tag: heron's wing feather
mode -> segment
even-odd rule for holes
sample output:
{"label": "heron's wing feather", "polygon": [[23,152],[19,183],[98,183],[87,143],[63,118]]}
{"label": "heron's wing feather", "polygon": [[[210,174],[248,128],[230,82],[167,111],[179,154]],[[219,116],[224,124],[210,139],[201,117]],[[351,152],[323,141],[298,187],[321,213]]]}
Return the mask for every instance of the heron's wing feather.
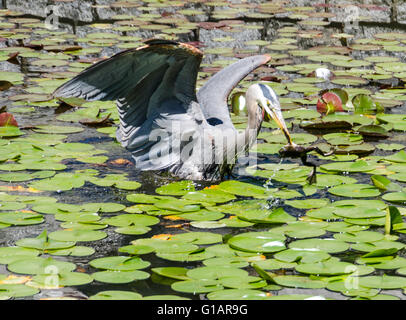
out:
{"label": "heron's wing feather", "polygon": [[53,95],[57,97],[76,97],[88,100],[114,100],[125,97],[131,92],[152,73],[160,73],[161,77],[147,83],[151,92],[159,89],[161,95],[164,88],[165,94],[193,99],[195,95],[195,87],[198,69],[202,58],[202,53],[197,49],[189,45],[172,41],[156,40],[146,41],[146,45],[135,49],[130,49],[119,53],[106,60],[101,61],[86,69],[78,75],[58,88]]}
{"label": "heron's wing feather", "polygon": [[132,151],[137,164],[150,170],[160,169],[161,165],[152,165],[148,158],[151,150],[155,148],[157,152],[164,153],[169,144],[151,140],[150,135],[153,130],[170,132],[173,120],[181,121],[192,130],[196,130],[198,121],[202,121],[203,115],[197,103],[195,88],[198,70],[203,54],[197,49],[189,45],[172,41],[158,40],[150,40],[143,47],[127,50],[117,54],[90,67],[57,89],[54,93],[54,97],[77,97],[91,101],[96,100],[116,100],[120,119],[120,128],[117,133],[117,137],[122,144]]}
{"label": "heron's wing feather", "polygon": [[210,122],[211,119],[218,119],[222,123],[226,125],[232,125],[231,121],[227,101],[229,95],[242,79],[255,69],[271,60],[269,55],[258,55],[257,56],[253,56],[242,59],[228,66],[217,73],[207,81],[203,87],[198,91],[197,96],[200,105],[206,118]]}

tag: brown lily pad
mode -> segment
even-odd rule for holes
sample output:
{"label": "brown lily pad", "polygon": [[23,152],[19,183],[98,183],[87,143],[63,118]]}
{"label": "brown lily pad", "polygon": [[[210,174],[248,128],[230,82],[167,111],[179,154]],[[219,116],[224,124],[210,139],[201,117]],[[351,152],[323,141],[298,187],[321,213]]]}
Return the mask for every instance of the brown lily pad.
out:
{"label": "brown lily pad", "polygon": [[7,126],[13,126],[18,127],[18,124],[13,115],[9,113],[5,112],[1,113],[0,114],[0,127]]}

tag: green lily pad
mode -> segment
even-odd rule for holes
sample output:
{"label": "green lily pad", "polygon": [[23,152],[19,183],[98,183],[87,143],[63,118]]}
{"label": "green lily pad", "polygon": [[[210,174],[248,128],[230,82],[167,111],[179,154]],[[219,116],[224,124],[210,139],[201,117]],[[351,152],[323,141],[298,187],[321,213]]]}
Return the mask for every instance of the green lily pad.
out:
{"label": "green lily pad", "polygon": [[[160,209],[173,211],[174,212],[191,212],[200,210],[200,205],[194,204],[197,202],[195,201],[191,201],[184,199],[162,199],[154,203],[154,206]],[[200,200],[196,201],[200,203]]]}
{"label": "green lily pad", "polygon": [[175,291],[195,294],[200,293],[207,293],[224,289],[224,287],[216,280],[209,279],[205,279],[203,280],[193,280],[179,281],[172,284],[171,287]]}
{"label": "green lily pad", "polygon": [[186,194],[191,191],[195,191],[195,187],[193,182],[192,181],[182,180],[184,181],[175,182],[162,186],[156,189],[155,192],[161,195],[168,195],[181,196]]}
{"label": "green lily pad", "polygon": [[138,300],[142,298],[141,294],[135,292],[129,291],[112,290],[108,290],[106,291],[102,291],[89,297],[89,300]]}
{"label": "green lily pad", "polygon": [[212,244],[220,242],[222,242],[222,237],[220,234],[208,232],[190,232],[186,233],[180,233],[173,236],[172,237],[171,241],[179,241],[186,242],[194,244]]}
{"label": "green lily pad", "polygon": [[348,274],[356,272],[358,267],[350,263],[338,261],[327,260],[325,261],[314,263],[299,264],[294,268],[299,272],[310,274],[330,276],[335,275]]}
{"label": "green lily pad", "polygon": [[188,271],[186,274],[189,278],[199,280],[215,279],[219,279],[225,277],[244,277],[248,276],[248,272],[245,270],[233,267],[225,266],[205,266],[203,267],[195,268]]}
{"label": "green lily pad", "polygon": [[75,246],[70,248],[64,249],[48,250],[48,253],[52,255],[63,256],[71,256],[78,257],[89,256],[95,253],[95,249],[91,248],[92,247],[80,246]]}
{"label": "green lily pad", "polygon": [[60,230],[52,232],[49,234],[49,238],[53,240],[64,241],[96,241],[104,238],[108,235],[105,232],[101,231],[75,229],[77,230]]}
{"label": "green lily pad", "polygon": [[370,185],[366,184],[346,184],[344,185],[340,185],[333,187],[329,189],[329,192],[334,195],[346,197],[360,198],[367,197],[375,197],[380,195],[380,191],[376,188]]}
{"label": "green lily pad", "polygon": [[346,172],[366,172],[375,169],[374,165],[370,164],[363,160],[357,160],[359,161],[351,162],[336,162],[330,163],[323,165],[320,166],[320,168],[327,171]]}
{"label": "green lily pad", "polygon": [[152,248],[157,252],[164,253],[187,253],[196,251],[199,247],[197,245],[190,243],[186,243],[182,241],[169,240],[153,239],[139,239],[132,242],[132,244],[136,246],[140,246]]}
{"label": "green lily pad", "polygon": [[23,248],[15,246],[12,246],[8,247],[1,247],[0,250],[0,264],[7,264],[11,263],[16,260],[21,259],[23,259],[37,256],[41,253],[37,250],[28,248]]}
{"label": "green lily pad", "polygon": [[15,273],[24,274],[56,274],[73,271],[76,267],[76,265],[72,263],[63,261],[56,260],[52,258],[31,257],[33,258],[20,259],[8,264],[7,268],[11,271]]}
{"label": "green lily pad", "polygon": [[354,276],[349,276],[343,280],[332,281],[327,284],[327,289],[333,291],[340,292],[344,295],[349,296],[370,297],[375,296],[379,293],[379,290],[362,287],[359,284],[359,278]]}
{"label": "green lily pad", "polygon": [[270,229],[269,232],[277,233],[281,233],[287,236],[294,238],[305,238],[318,237],[322,235],[326,232],[323,228],[329,225],[324,222],[311,222],[295,221],[283,226]]}
{"label": "green lily pad", "polygon": [[329,174],[321,174],[317,175],[317,181],[316,183],[317,187],[331,187],[342,184],[350,184],[355,183],[358,181],[357,180],[351,177],[339,175]]}
{"label": "green lily pad", "polygon": [[103,271],[96,272],[90,275],[94,278],[94,280],[105,283],[117,284],[121,284],[128,283],[138,280],[144,280],[149,278],[149,273],[142,271],[137,270],[127,271],[114,271],[109,270]]}
{"label": "green lily pad", "polygon": [[340,217],[358,219],[383,217],[386,215],[386,211],[381,209],[364,207],[360,206],[361,207],[351,206],[347,207],[343,206],[345,207],[339,207],[333,210],[334,214],[335,215]]}
{"label": "green lily pad", "polygon": [[11,126],[2,126],[4,127],[0,127],[0,137],[15,137],[20,136],[26,134],[17,127]]}
{"label": "green lily pad", "polygon": [[329,253],[336,253],[346,251],[350,246],[345,242],[334,239],[328,238],[324,238],[322,239],[309,239],[297,240],[292,242],[288,245],[290,249],[300,250],[304,251],[317,252],[321,251]]}
{"label": "green lily pad", "polygon": [[202,210],[197,211],[188,213],[184,213],[179,215],[178,216],[182,218],[182,219],[196,221],[207,221],[216,220],[220,219],[224,217],[224,214],[221,213],[216,211]]}
{"label": "green lily pad", "polygon": [[76,286],[88,284],[92,282],[93,278],[89,275],[85,273],[75,272],[67,272],[53,275],[47,274],[41,274],[37,275],[32,278],[32,282],[36,284],[44,285],[49,286],[49,285],[54,286],[57,288],[67,286]]}
{"label": "green lily pad", "polygon": [[330,258],[331,257],[327,252],[321,251],[313,251],[301,250],[293,248],[294,249],[289,249],[281,251],[273,255],[278,260],[286,262],[291,262],[310,263],[314,263],[326,260]]}
{"label": "green lily pad", "polygon": [[59,134],[76,133],[84,131],[84,129],[79,127],[67,126],[60,126],[38,125],[40,126],[36,126],[33,130],[36,132],[40,133]]}
{"label": "green lily pad", "polygon": [[157,224],[160,220],[158,218],[146,215],[140,214],[121,214],[123,215],[118,215],[110,218],[104,219],[103,222],[113,226],[122,227],[131,226],[135,226],[139,227],[144,226],[149,226]]}
{"label": "green lily pad", "polygon": [[329,200],[327,199],[311,199],[307,200],[289,200],[285,201],[285,204],[300,209],[309,209],[323,207],[329,204]]}
{"label": "green lily pad", "polygon": [[272,278],[277,284],[282,286],[289,287],[298,288],[317,289],[326,287],[327,283],[326,281],[311,279],[309,277],[294,275],[283,275],[279,276],[276,276]]}
{"label": "green lily pad", "polygon": [[182,198],[185,199],[194,201],[205,202],[209,202],[222,203],[230,201],[235,199],[235,196],[227,192],[221,191],[222,190],[209,189],[205,189],[201,191],[192,191],[185,194]]}
{"label": "green lily pad", "polygon": [[16,212],[0,212],[0,223],[11,225],[21,226],[28,225],[39,224],[44,222],[44,217],[40,214],[29,212],[22,212],[18,211]]}
{"label": "green lily pad", "polygon": [[248,252],[256,252],[269,253],[276,252],[286,249],[284,242],[285,238],[283,235],[269,232],[247,232],[235,236],[229,239],[228,243],[232,248]]}
{"label": "green lily pad", "polygon": [[249,263],[242,258],[240,257],[214,257],[216,258],[211,258],[203,261],[203,265],[211,267],[218,266],[226,266],[238,268],[243,268],[249,265]]}
{"label": "green lily pad", "polygon": [[47,231],[45,229],[42,233],[35,238],[24,238],[17,241],[16,240],[16,244],[20,247],[35,249],[43,251],[48,250],[66,249],[72,247],[77,243],[73,241],[57,241],[49,239],[47,235]]}
{"label": "green lily pad", "polygon": [[152,268],[151,270],[155,273],[161,276],[173,279],[180,280],[189,280],[189,278],[186,274],[188,271],[188,269],[181,267],[161,267],[159,268]]}
{"label": "green lily pad", "polygon": [[207,294],[207,298],[210,300],[263,300],[267,299],[268,296],[267,296],[266,292],[258,290],[248,289],[225,289],[223,290],[213,291]]}
{"label": "green lily pad", "polygon": [[143,269],[149,266],[151,264],[149,262],[145,261],[138,257],[118,256],[113,257],[105,257],[92,260],[89,263],[92,267],[102,269],[118,271],[128,271],[140,269]]}
{"label": "green lily pad", "polygon": [[235,195],[247,197],[255,197],[253,198],[261,197],[265,196],[267,192],[266,188],[248,183],[242,182],[240,181],[231,180],[222,182],[218,185],[218,189],[222,191],[228,192]]}
{"label": "green lily pad", "polygon": [[334,235],[334,238],[338,240],[349,242],[356,242],[354,243],[361,242],[373,242],[381,240],[384,238],[384,235],[378,232],[370,231],[361,231],[359,232],[355,232],[351,233],[345,232],[347,233],[338,233]]}
{"label": "green lily pad", "polygon": [[384,289],[397,289],[406,287],[406,278],[398,276],[393,276],[383,275],[381,276],[373,276],[361,277],[359,280],[359,285],[363,287],[369,288]]}
{"label": "green lily pad", "polygon": [[386,201],[398,203],[402,203],[406,202],[406,192],[402,192],[397,192],[387,193],[382,196],[382,199],[386,200]]}
{"label": "green lily pad", "polygon": [[22,284],[0,284],[0,290],[2,294],[3,295],[16,298],[31,296],[32,296],[38,293],[39,291],[38,289]]}

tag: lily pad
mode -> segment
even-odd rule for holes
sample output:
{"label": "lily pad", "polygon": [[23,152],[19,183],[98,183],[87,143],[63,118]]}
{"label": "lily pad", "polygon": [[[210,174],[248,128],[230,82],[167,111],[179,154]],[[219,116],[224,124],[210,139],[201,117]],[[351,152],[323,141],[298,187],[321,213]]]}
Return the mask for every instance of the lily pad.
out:
{"label": "lily pad", "polygon": [[256,252],[269,253],[276,252],[286,249],[284,242],[285,238],[283,235],[269,232],[249,232],[237,235],[229,239],[228,243],[232,248],[248,252]]}
{"label": "lily pad", "polygon": [[94,280],[105,283],[117,284],[121,284],[128,283],[138,280],[144,280],[149,278],[149,273],[142,271],[137,270],[127,271],[115,271],[108,270],[96,272],[90,275],[94,278]]}
{"label": "lily pad", "polygon": [[358,198],[371,197],[375,197],[380,195],[380,191],[376,188],[370,185],[366,184],[346,184],[344,185],[340,185],[330,188],[329,191],[330,193],[338,196],[349,197]]}

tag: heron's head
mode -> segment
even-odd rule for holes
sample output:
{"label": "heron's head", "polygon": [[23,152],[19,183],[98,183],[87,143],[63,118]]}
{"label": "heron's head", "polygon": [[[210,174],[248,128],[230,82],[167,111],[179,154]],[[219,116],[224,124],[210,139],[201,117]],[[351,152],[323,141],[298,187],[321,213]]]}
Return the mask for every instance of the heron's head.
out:
{"label": "heron's head", "polygon": [[274,120],[285,135],[290,143],[291,139],[286,124],[282,115],[280,103],[278,98],[276,94],[273,89],[268,86],[264,84],[254,84],[249,87],[246,93],[246,97],[248,113],[256,112],[259,107],[261,111],[262,121],[267,113],[270,117]]}

